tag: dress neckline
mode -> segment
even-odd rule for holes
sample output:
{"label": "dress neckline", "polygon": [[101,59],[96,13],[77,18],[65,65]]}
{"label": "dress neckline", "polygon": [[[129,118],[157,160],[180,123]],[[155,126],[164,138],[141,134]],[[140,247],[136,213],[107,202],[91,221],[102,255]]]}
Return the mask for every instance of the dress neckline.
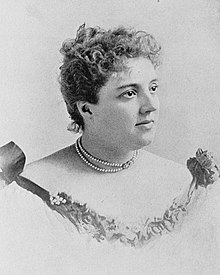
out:
{"label": "dress neckline", "polygon": [[87,234],[99,242],[107,241],[112,242],[118,241],[130,247],[142,247],[157,237],[174,231],[177,225],[181,225],[183,219],[188,213],[193,205],[194,199],[198,193],[199,188],[205,188],[209,185],[214,183],[220,177],[219,168],[211,154],[200,149],[197,152],[195,157],[188,159],[187,166],[193,177],[192,181],[188,189],[178,197],[174,199],[169,208],[165,210],[161,217],[156,217],[152,219],[148,218],[137,223],[126,224],[114,217],[106,217],[97,213],[88,207],[87,203],[81,203],[73,200],[71,196],[63,192],[59,192],[55,195],[50,194],[49,192],[32,181],[20,175],[23,170],[25,160],[25,156],[21,149],[11,141],[10,143],[0,148],[0,154],[3,160],[3,165],[0,165],[1,170],[0,177],[4,180],[6,185],[14,181],[21,187],[41,198],[51,210],[55,211],[71,222],[79,233]]}

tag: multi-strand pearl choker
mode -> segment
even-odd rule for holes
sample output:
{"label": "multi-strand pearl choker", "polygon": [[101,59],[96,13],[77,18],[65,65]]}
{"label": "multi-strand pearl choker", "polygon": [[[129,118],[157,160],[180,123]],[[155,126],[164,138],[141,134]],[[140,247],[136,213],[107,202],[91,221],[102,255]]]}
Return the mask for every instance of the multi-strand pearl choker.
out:
{"label": "multi-strand pearl choker", "polygon": [[[76,151],[80,158],[89,166],[95,170],[106,173],[113,173],[118,172],[125,169],[129,168],[134,162],[134,161],[137,156],[137,151],[135,151],[131,159],[121,164],[117,163],[107,162],[109,161],[102,160],[91,155],[82,145],[81,141],[81,137],[76,141],[75,145]],[[102,168],[97,165],[96,165],[90,161],[96,162],[99,164],[111,167],[115,167],[113,168]]]}

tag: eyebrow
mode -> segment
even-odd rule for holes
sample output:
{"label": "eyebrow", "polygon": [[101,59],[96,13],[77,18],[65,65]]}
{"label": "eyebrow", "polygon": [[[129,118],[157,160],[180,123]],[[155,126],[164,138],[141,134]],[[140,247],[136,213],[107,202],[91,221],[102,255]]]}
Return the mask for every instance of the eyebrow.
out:
{"label": "eyebrow", "polygon": [[150,84],[154,83],[152,82],[156,82],[160,81],[156,78],[157,79],[152,79],[154,80],[150,81]]}
{"label": "eyebrow", "polygon": [[[138,84],[134,83],[131,83],[127,84],[117,87],[117,91],[118,90],[124,89],[129,87],[133,87],[137,88],[138,86]],[[151,80],[149,84],[152,84],[154,82],[158,82],[158,79],[154,79],[152,80]]]}
{"label": "eyebrow", "polygon": [[129,87],[133,87],[137,88],[139,86],[135,83],[130,83],[128,84],[127,84],[117,87],[117,91],[118,90],[124,89]]}

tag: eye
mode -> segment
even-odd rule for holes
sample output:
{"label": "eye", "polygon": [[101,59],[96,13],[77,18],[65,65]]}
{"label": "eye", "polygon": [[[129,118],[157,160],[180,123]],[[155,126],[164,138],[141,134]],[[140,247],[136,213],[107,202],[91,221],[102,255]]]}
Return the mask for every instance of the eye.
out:
{"label": "eye", "polygon": [[134,90],[129,90],[127,91],[120,96],[122,96],[126,98],[130,99],[136,96],[137,94],[138,93]]}
{"label": "eye", "polygon": [[149,91],[153,94],[157,92],[158,88],[158,84],[155,83],[151,85],[149,90],[151,90]]}

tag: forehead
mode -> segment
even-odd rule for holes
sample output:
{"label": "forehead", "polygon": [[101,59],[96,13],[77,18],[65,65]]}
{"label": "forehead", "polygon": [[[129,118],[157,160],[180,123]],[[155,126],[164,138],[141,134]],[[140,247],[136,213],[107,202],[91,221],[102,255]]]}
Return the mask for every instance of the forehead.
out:
{"label": "forehead", "polygon": [[137,57],[139,58],[130,58],[125,61],[124,65],[125,65],[123,70],[122,71],[113,73],[105,84],[106,85],[102,86],[99,92],[99,101],[102,101],[103,98],[108,98],[113,96],[116,94],[118,94],[122,86],[126,86],[135,85],[143,87],[147,87],[152,81],[157,79],[157,75],[153,65],[152,65],[151,61],[146,58],[142,57]]}
{"label": "forehead", "polygon": [[118,84],[131,81],[136,83],[143,82],[149,82],[152,80],[157,78],[157,75],[155,70],[154,67],[149,59],[143,57],[139,57],[137,58],[130,58],[125,61],[125,67],[123,71],[115,73],[113,73],[109,80],[114,82]]}

